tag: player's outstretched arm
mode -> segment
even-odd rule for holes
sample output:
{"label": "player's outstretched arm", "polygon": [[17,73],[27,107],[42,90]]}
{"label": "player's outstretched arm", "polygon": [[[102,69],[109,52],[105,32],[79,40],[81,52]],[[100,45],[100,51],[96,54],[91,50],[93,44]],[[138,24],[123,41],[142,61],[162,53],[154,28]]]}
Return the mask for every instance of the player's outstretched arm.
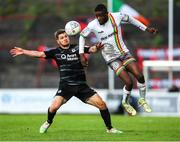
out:
{"label": "player's outstretched arm", "polygon": [[10,54],[14,57],[21,55],[26,55],[32,57],[45,58],[46,56],[44,52],[30,50],[26,50],[22,48],[18,47],[14,47],[14,48],[10,50]]}
{"label": "player's outstretched arm", "polygon": [[89,53],[94,53],[98,51],[103,48],[104,45],[100,42],[101,43],[97,43],[95,46],[91,46],[89,49]]}
{"label": "player's outstretched arm", "polygon": [[134,25],[140,29],[144,31],[146,31],[152,34],[157,34],[158,32],[158,30],[156,28],[152,27],[148,27],[136,19],[129,15],[123,14],[122,13],[123,19],[122,17],[122,22],[128,22]]}

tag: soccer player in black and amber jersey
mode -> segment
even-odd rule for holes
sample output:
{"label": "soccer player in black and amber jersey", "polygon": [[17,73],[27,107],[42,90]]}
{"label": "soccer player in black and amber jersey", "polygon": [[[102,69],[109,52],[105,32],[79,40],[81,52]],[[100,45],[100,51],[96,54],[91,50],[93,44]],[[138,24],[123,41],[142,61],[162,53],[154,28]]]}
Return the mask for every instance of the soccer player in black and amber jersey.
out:
{"label": "soccer player in black and amber jersey", "polygon": [[[48,116],[47,121],[44,122],[40,128],[40,133],[45,133],[51,125],[53,121],[53,119],[58,109],[65,103],[73,96],[77,97],[78,98],[83,102],[94,106],[98,108],[102,117],[107,128],[107,132],[110,133],[122,133],[122,131],[120,131],[112,127],[111,121],[110,114],[107,107],[105,103],[102,99],[97,93],[96,91],[89,87],[86,83],[86,79],[85,72],[80,60],[79,53],[79,46],[70,44],[70,40],[68,35],[66,34],[64,29],[60,29],[55,32],[55,38],[58,44],[57,48],[42,52],[40,51],[25,50],[25,49],[18,47],[14,47],[14,48],[10,50],[10,54],[14,57],[20,55],[27,55],[27,56],[43,58],[50,59],[55,59],[56,62],[58,66],[58,68],[60,75],[60,80],[59,87],[52,103],[48,109]],[[95,52],[100,48],[104,46],[100,43],[95,46],[85,48],[85,53],[91,53]]]}

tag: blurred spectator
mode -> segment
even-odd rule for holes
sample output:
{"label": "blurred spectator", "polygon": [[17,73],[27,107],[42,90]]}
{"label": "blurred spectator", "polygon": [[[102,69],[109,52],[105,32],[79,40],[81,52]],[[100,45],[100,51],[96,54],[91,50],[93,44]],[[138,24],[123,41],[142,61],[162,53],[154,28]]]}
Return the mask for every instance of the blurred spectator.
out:
{"label": "blurred spectator", "polygon": [[170,88],[169,88],[168,92],[179,92],[179,88],[175,85],[174,85]]}

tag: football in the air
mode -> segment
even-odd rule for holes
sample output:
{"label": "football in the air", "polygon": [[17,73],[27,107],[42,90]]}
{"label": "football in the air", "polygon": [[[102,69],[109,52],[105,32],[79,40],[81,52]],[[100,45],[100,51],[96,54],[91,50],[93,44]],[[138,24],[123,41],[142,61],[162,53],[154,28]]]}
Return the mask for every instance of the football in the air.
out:
{"label": "football in the air", "polygon": [[70,21],[66,23],[65,27],[65,31],[69,36],[73,36],[79,33],[81,29],[81,28],[80,24],[76,21]]}

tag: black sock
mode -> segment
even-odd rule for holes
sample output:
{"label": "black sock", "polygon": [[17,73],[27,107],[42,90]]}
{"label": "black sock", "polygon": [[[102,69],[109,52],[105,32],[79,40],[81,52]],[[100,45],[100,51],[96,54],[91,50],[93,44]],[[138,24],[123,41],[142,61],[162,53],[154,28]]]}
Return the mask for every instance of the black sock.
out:
{"label": "black sock", "polygon": [[107,128],[107,129],[111,129],[112,127],[110,114],[108,109],[104,109],[106,110],[100,110],[101,115]]}
{"label": "black sock", "polygon": [[53,121],[54,115],[55,117],[56,112],[53,113],[49,111],[50,108],[48,108],[48,119],[47,122],[51,124]]}

